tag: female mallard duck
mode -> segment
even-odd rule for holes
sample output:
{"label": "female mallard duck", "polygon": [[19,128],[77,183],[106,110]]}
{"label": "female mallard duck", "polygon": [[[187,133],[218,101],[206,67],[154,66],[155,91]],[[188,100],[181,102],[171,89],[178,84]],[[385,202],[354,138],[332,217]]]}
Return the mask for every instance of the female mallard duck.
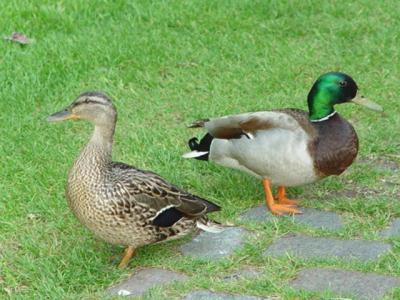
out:
{"label": "female mallard duck", "polygon": [[69,172],[66,193],[67,199],[70,207],[78,219],[97,236],[110,243],[128,246],[119,267],[125,267],[136,248],[148,244],[174,239],[190,232],[198,228],[208,231],[215,232],[219,230],[218,226],[207,219],[206,213],[220,210],[220,207],[206,200],[182,190],[166,181],[155,173],[138,169],[123,163],[112,161],[112,152],[113,138],[117,116],[116,109],[109,98],[104,94],[96,92],[88,92],[80,95],[70,106],[59,112],[52,114],[47,120],[51,122],[73,119],[87,120],[94,124],[94,132],[89,142],[78,157]]}
{"label": "female mallard duck", "polygon": [[[313,182],[330,175],[339,175],[352,163],[358,153],[358,139],[354,128],[334,110],[334,105],[351,101],[365,106],[373,110],[382,111],[380,106],[357,95],[358,88],[354,80],[348,75],[337,72],[331,72],[323,75],[314,83],[308,96],[308,104],[309,112],[297,109],[286,109],[247,113],[197,121],[189,127],[204,127],[208,132],[199,143],[195,137],[189,141],[189,146],[192,151],[184,155],[185,158],[195,158],[201,160],[211,160],[221,165],[241,170],[262,179],[264,188],[267,206],[272,213],[279,215],[286,213],[293,214],[301,212],[294,207],[298,202],[285,197],[285,186],[297,186]],[[271,190],[271,185],[278,185],[277,203],[275,203]]]}

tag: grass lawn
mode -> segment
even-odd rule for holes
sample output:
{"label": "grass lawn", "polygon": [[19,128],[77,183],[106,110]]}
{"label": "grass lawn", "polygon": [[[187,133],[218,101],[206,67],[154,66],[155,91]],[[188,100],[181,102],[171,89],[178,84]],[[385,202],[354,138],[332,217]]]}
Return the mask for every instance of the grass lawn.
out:
{"label": "grass lawn", "polygon": [[[175,299],[195,289],[209,288],[217,291],[265,296],[279,296],[284,299],[322,299],[324,294],[297,292],[286,286],[300,268],[315,266],[336,266],[346,269],[400,276],[400,239],[388,239],[394,250],[376,263],[346,263],[330,260],[307,261],[291,258],[264,258],[261,254],[271,241],[289,232],[352,239],[380,240],[377,232],[389,224],[391,219],[400,216],[400,179],[397,167],[400,156],[399,55],[400,1],[293,1],[290,5],[282,1],[105,1],[83,1],[20,0],[0,2],[0,25],[2,37],[18,30],[36,40],[26,47],[0,40],[0,155],[2,159],[0,171],[0,298],[23,299],[101,299],[105,288],[127,276],[140,266],[155,266],[180,271],[192,276],[188,282],[173,285],[164,290],[155,289],[148,297]],[[365,95],[384,106],[386,113],[382,116],[353,105],[342,105],[336,109],[355,126],[360,139],[359,159],[340,177],[332,177],[313,185],[290,189],[289,195],[305,200],[303,206],[332,210],[344,215],[345,227],[336,232],[309,229],[284,220],[262,224],[238,221],[238,216],[246,209],[262,202],[263,192],[259,181],[242,173],[197,161],[180,159],[187,149],[186,140],[201,132],[186,129],[184,125],[195,119],[249,111],[289,107],[306,108],[306,96],[314,80],[321,74],[332,70],[339,70],[352,75]],[[68,104],[80,93],[87,90],[103,90],[113,97],[120,114],[115,139],[114,158],[158,173],[178,185],[222,205],[223,211],[213,216],[217,220],[238,224],[259,233],[259,238],[228,259],[212,263],[180,256],[175,248],[186,240],[141,248],[127,270],[119,271],[109,257],[121,253],[122,248],[99,241],[77,221],[68,208],[64,195],[67,171],[92,132],[89,124],[79,122],[51,125],[45,121],[47,116]],[[252,281],[225,283],[219,277],[245,265],[261,267],[264,275]],[[387,298],[400,300],[400,288]]]}

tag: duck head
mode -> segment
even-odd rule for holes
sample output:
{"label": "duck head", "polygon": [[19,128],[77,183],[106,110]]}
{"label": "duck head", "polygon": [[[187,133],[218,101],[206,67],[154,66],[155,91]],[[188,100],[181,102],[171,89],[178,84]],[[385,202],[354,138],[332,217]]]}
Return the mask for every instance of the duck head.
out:
{"label": "duck head", "polygon": [[329,72],[319,77],[312,87],[308,95],[309,119],[314,122],[326,120],[335,113],[334,105],[344,103],[351,102],[362,105],[368,108],[379,112],[383,111],[382,107],[362,96],[358,92],[358,87],[356,83],[349,75],[339,72]]}
{"label": "duck head", "polygon": [[57,122],[67,120],[86,120],[92,123],[97,126],[105,126],[116,123],[117,114],[116,109],[111,100],[108,96],[100,92],[85,92],[78,96],[69,106],[64,109],[49,116],[47,119],[50,122]]}

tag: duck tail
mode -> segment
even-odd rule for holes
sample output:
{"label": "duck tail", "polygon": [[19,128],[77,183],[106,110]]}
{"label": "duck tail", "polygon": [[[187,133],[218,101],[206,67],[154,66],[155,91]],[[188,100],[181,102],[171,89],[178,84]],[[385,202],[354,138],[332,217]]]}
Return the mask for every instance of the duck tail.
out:
{"label": "duck tail", "polygon": [[221,224],[215,221],[210,220],[207,218],[200,218],[202,219],[198,219],[196,223],[197,228],[198,228],[204,231],[212,233],[219,233],[225,230],[227,228]]}
{"label": "duck tail", "polygon": [[213,137],[208,133],[200,140],[200,144],[197,138],[193,137],[188,142],[189,148],[193,151],[184,154],[182,158],[194,158],[199,160],[203,160],[207,161],[209,157],[209,153],[211,144]]}

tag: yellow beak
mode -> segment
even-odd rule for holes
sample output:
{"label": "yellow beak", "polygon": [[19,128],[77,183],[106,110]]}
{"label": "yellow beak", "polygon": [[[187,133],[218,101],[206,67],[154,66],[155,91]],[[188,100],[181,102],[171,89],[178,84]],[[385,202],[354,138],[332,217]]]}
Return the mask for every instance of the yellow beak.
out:
{"label": "yellow beak", "polygon": [[383,112],[383,107],[374,102],[369,100],[363,96],[361,96],[358,92],[356,96],[356,97],[351,100],[351,102],[358,104],[375,111],[379,112]]}

